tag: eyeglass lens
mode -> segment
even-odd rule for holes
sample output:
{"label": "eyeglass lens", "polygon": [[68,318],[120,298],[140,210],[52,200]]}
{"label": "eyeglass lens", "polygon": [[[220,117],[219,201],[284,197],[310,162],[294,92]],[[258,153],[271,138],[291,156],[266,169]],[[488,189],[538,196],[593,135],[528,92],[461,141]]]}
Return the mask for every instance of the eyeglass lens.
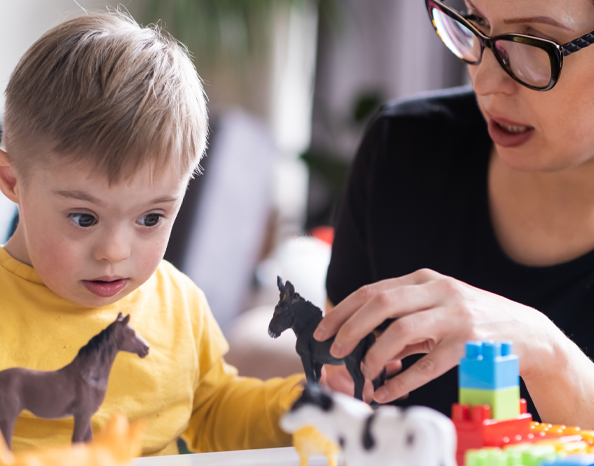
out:
{"label": "eyeglass lens", "polygon": [[[494,52],[504,68],[522,82],[538,88],[545,88],[551,80],[552,72],[550,58],[546,51],[538,47],[514,41],[500,39],[495,42]],[[481,41],[468,27],[434,7],[431,12],[435,27],[440,37],[444,43],[455,55],[471,64],[477,64],[481,57]]]}
{"label": "eyeglass lens", "polygon": [[479,62],[481,57],[481,46],[479,38],[469,29],[461,23],[455,20],[434,7],[432,11],[432,16],[434,24],[439,36],[447,47],[452,52],[459,58],[471,63]]}

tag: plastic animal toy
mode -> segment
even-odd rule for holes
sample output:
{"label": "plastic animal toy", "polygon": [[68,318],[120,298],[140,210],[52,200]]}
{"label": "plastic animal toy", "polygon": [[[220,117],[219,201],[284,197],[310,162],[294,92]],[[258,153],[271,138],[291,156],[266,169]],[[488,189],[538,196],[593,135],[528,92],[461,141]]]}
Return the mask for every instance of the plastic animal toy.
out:
{"label": "plastic animal toy", "polygon": [[13,455],[0,435],[0,466],[61,466],[65,465],[88,466],[117,466],[130,463],[133,459],[141,454],[141,448],[142,422],[137,422],[130,426],[126,417],[120,414],[113,417],[108,423],[103,431],[99,433],[93,442],[65,446],[32,451]]}
{"label": "plastic animal toy", "polygon": [[338,444],[327,438],[315,428],[310,426],[305,426],[293,432],[293,444],[300,458],[300,466],[307,466],[309,457],[316,455],[322,455],[326,457],[328,462],[328,466],[338,466],[338,460],[341,450]]}
{"label": "plastic animal toy", "polygon": [[138,336],[129,324],[130,314],[123,318],[120,312],[116,320],[93,338],[81,349],[71,363],[56,371],[40,371],[21,368],[10,368],[0,372],[0,428],[9,449],[16,418],[24,408],[41,418],[52,419],[74,416],[74,426],[72,443],[92,440],[91,418],[104,400],[111,368],[116,356],[119,351],[134,353],[143,358],[148,354],[149,346],[145,340]]}
{"label": "plastic animal toy", "polygon": [[[363,389],[365,380],[360,367],[367,351],[375,341],[375,337],[373,333],[368,334],[351,353],[342,359],[331,357],[330,350],[335,337],[319,342],[313,338],[313,334],[322,318],[322,311],[317,307],[297,294],[289,280],[284,285],[281,278],[277,276],[277,282],[280,292],[280,298],[269,325],[268,332],[272,338],[278,338],[287,328],[292,328],[297,338],[296,351],[301,358],[308,383],[320,382],[322,364],[339,365],[345,365],[355,384],[354,396],[359,400],[363,400]],[[385,381],[385,371],[373,382],[374,390],[378,389]]]}
{"label": "plastic animal toy", "polygon": [[307,425],[311,425],[342,447],[346,465],[354,466],[456,466],[456,432],[452,421],[441,413],[426,407],[416,406],[402,410],[394,406],[382,406],[372,413],[366,404],[353,398],[337,393],[326,393],[317,386],[307,386],[302,395],[281,419],[280,426],[287,432],[293,432]]}

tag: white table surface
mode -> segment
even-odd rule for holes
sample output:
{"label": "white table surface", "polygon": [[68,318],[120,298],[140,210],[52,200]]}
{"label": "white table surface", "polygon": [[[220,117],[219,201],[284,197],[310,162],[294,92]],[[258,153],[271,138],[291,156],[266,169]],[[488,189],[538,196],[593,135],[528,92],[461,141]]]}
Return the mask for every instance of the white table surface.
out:
{"label": "white table surface", "polygon": [[[246,466],[250,465],[257,466],[299,466],[299,456],[293,447],[283,448],[253,450],[233,451],[229,452],[213,453],[194,454],[139,458],[132,463],[132,466],[204,466],[208,465],[219,466]],[[319,456],[312,456],[309,461],[309,466],[327,466],[327,461],[325,457]],[[342,459],[339,459],[339,466],[343,466]]]}

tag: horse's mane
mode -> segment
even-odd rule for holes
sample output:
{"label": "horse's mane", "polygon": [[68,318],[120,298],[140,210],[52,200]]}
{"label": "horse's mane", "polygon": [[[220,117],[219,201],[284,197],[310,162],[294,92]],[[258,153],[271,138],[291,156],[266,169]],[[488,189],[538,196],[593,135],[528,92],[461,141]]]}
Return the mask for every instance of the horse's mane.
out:
{"label": "horse's mane", "polygon": [[90,339],[88,343],[80,349],[77,355],[77,359],[79,357],[84,358],[89,356],[96,352],[101,351],[103,355],[107,351],[105,350],[115,346],[115,342],[109,342],[110,338],[115,331],[115,325],[118,322],[113,322],[113,323],[96,335]]}
{"label": "horse's mane", "polygon": [[294,299],[293,306],[295,306],[295,316],[303,315],[305,311],[316,319],[316,323],[322,320],[323,314],[321,310],[315,305],[309,301],[299,295],[299,293],[294,293]]}

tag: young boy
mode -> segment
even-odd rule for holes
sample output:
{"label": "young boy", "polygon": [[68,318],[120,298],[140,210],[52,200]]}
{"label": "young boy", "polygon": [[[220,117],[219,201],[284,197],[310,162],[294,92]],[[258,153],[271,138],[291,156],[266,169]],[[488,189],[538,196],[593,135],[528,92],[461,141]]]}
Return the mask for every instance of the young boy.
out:
{"label": "young boy", "polygon": [[[7,87],[3,142],[4,150],[0,151],[0,190],[20,207],[20,219],[16,232],[0,251],[0,370],[16,366],[39,370],[55,370],[69,363],[90,338],[114,321],[119,312],[131,315],[131,325],[150,345],[150,353],[144,360],[130,353],[119,353],[112,368],[105,401],[92,420],[93,431],[98,432],[115,412],[124,411],[131,420],[142,419],[146,422],[143,455],[177,454],[176,440],[181,434],[193,452],[285,446],[291,439],[278,428],[278,418],[300,394],[302,376],[265,381],[242,378],[222,358],[228,347],[209,309],[205,296],[188,278],[162,259],[186,186],[203,153],[208,132],[205,100],[200,80],[185,50],[174,39],[152,28],[140,28],[131,18],[117,13],[99,13],[68,20],[49,31],[28,50],[16,68]],[[12,443],[14,451],[71,441],[73,419],[41,420],[24,410],[16,422]]]}

